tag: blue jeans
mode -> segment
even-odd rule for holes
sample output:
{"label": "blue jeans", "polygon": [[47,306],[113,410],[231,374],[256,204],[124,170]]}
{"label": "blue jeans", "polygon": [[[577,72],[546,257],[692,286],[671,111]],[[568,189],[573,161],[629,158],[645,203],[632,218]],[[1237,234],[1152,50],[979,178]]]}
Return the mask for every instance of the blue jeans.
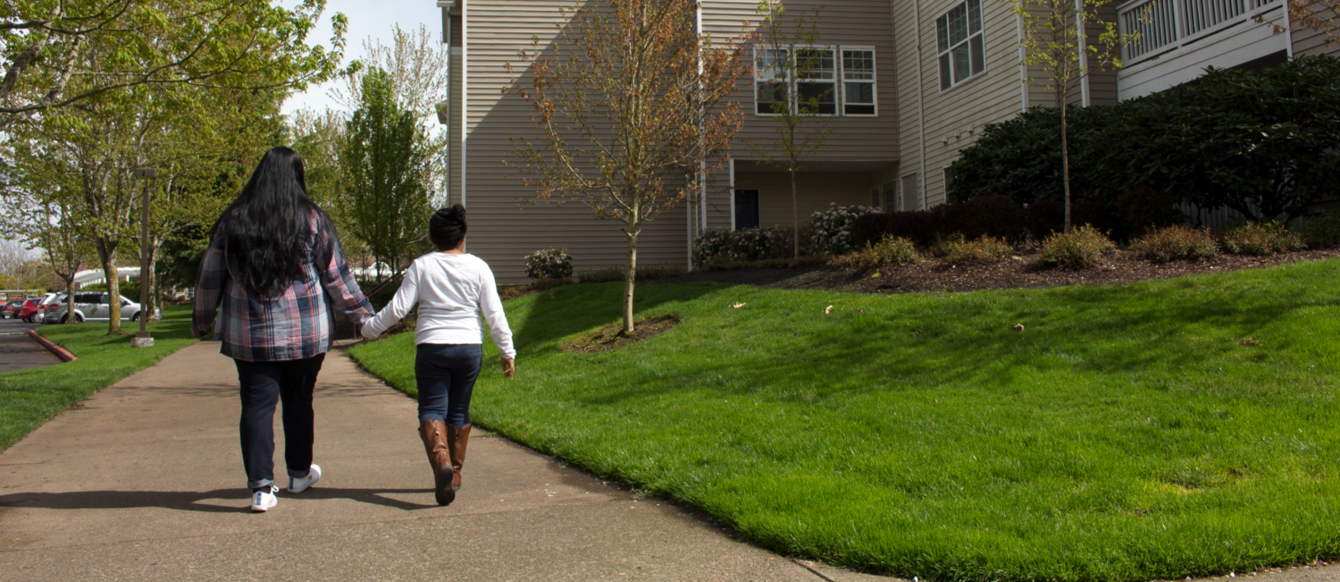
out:
{"label": "blue jeans", "polygon": [[417,347],[415,369],[418,397],[419,420],[439,420],[461,429],[470,424],[469,405],[473,387],[480,371],[482,362],[482,344],[419,344]]}
{"label": "blue jeans", "polygon": [[310,358],[286,361],[258,362],[235,360],[239,376],[241,405],[240,436],[243,460],[248,479],[248,487],[254,489],[271,485],[274,481],[274,443],[273,420],[276,404],[282,400],[282,414],[285,439],[285,458],[289,477],[303,477],[307,475],[313,458],[314,416],[312,405],[313,391],[325,354],[320,354]]}

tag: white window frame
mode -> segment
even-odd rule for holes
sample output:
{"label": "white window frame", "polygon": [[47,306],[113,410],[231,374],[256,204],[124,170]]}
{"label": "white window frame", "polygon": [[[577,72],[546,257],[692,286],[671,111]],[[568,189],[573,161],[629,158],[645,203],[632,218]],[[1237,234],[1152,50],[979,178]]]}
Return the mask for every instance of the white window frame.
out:
{"label": "white window frame", "polygon": [[[879,107],[878,108],[877,69],[876,52],[874,46],[840,46],[838,49],[839,69],[842,97],[839,107],[839,115],[846,117],[878,117]],[[872,107],[872,113],[847,113],[847,85],[849,83],[868,83],[871,88],[872,103],[868,104]],[[845,56],[846,51],[866,51],[871,54],[871,79],[848,79]],[[853,105],[868,105],[863,103]]]}
{"label": "white window frame", "polygon": [[[819,113],[805,114],[817,117],[840,117],[843,109],[842,86],[841,46],[833,45],[814,45],[802,44],[776,48],[761,46],[754,46],[753,77],[754,116],[773,117],[778,113],[759,111],[759,86],[765,83],[784,83],[789,112],[798,111],[799,96],[798,85],[804,83],[820,84],[826,83],[832,86],[833,113]],[[832,78],[825,80],[809,80],[801,79],[799,68],[795,60],[797,51],[810,49],[827,50],[833,59]],[[761,54],[766,51],[785,51],[788,59],[786,69],[777,74],[765,75],[761,73]],[[796,71],[796,79],[786,78],[789,71]]]}
{"label": "white window frame", "polygon": [[[983,0],[962,0],[940,15],[935,19],[936,41],[936,67],[939,74],[939,83],[940,93],[944,93],[987,73],[985,38],[984,31]],[[967,32],[964,38],[956,43],[952,41],[953,34],[950,28],[950,12],[963,8]],[[965,47],[968,55],[968,75],[959,80],[955,80],[954,51],[960,47]],[[972,63],[974,52],[973,39],[979,39],[981,68],[974,73]],[[975,2],[977,6],[977,30],[973,31],[972,6]],[[948,73],[944,64],[948,58]]]}

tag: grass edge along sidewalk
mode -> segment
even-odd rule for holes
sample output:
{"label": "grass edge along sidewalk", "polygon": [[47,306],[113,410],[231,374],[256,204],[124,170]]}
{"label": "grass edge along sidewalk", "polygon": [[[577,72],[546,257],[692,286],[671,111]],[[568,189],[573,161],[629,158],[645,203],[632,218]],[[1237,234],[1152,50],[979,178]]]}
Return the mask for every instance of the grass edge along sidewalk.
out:
{"label": "grass edge along sidewalk", "polygon": [[[1337,405],[1340,259],[1263,269],[1109,286],[881,296],[704,284],[649,285],[639,288],[639,318],[676,313],[682,322],[660,336],[609,353],[574,354],[561,351],[562,341],[618,320],[620,284],[565,286],[507,302],[519,352],[517,379],[503,383],[490,346],[472,404],[474,420],[512,439],[637,488],[703,509],[750,540],[774,550],[849,567],[930,580],[1153,580],[1243,572],[1340,556],[1340,417]],[[364,367],[413,395],[413,337],[405,334],[350,350]]]}
{"label": "grass edge along sidewalk", "polygon": [[50,325],[39,328],[38,334],[78,356],[76,360],[46,367],[0,373],[0,450],[6,449],[58,414],[102,389],[154,364],[180,349],[198,341],[190,337],[190,306],[178,306],[165,308],[163,322],[148,327],[156,340],[152,348],[131,348],[132,335],[106,336],[107,324],[93,322],[68,325]]}

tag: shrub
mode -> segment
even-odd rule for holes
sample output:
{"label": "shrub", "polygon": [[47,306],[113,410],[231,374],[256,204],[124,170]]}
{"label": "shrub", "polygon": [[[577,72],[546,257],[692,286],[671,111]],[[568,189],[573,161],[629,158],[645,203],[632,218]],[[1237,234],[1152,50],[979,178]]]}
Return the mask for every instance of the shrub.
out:
{"label": "shrub", "polygon": [[[598,283],[625,280],[625,267],[612,267],[610,268],[587,271],[582,271],[577,274],[577,280],[581,283]],[[636,270],[636,277],[638,281],[679,276],[684,274],[684,268],[680,266],[666,265],[648,265],[646,266],[638,266]]]}
{"label": "shrub", "polygon": [[1132,249],[1142,257],[1155,262],[1166,262],[1176,260],[1190,260],[1199,261],[1218,254],[1218,244],[1208,229],[1194,229],[1179,225],[1165,227],[1151,232],[1133,242]]}
{"label": "shrub", "polygon": [[829,209],[814,213],[812,218],[813,230],[812,237],[814,252],[832,255],[839,255],[849,252],[853,247],[851,225],[854,220],[863,215],[878,212],[875,208],[860,206],[839,207],[832,203]]}
{"label": "shrub", "polygon": [[1332,247],[1340,243],[1340,211],[1331,211],[1305,218],[1304,227],[1304,236],[1307,246],[1317,248]]}
{"label": "shrub", "polygon": [[936,224],[935,217],[930,211],[901,211],[885,213],[878,212],[862,215],[853,221],[851,227],[853,248],[860,248],[877,243],[888,236],[905,238],[919,245],[928,246],[934,242],[936,235]]}
{"label": "shrub", "polygon": [[1043,240],[1040,246],[1038,262],[1042,267],[1076,269],[1097,267],[1103,265],[1103,256],[1115,250],[1116,246],[1103,232],[1087,224],[1074,229],[1071,233],[1054,233]]}
{"label": "shrub", "polygon": [[695,266],[702,266],[719,257],[733,261],[758,261],[771,257],[771,234],[766,230],[759,227],[732,231],[725,229],[713,229],[706,231],[695,240],[693,259]]}
{"label": "shrub", "polygon": [[863,250],[856,251],[835,257],[829,262],[830,266],[852,269],[867,270],[894,263],[914,264],[925,260],[913,242],[906,238],[889,236],[874,244],[867,244]]}
{"label": "shrub", "polygon": [[1055,232],[1063,232],[1064,222],[1064,205],[1061,201],[1050,199],[1041,199],[1029,204],[1025,209],[1025,221],[1027,229],[1035,241],[1043,240]]}
{"label": "shrub", "polygon": [[1013,249],[1004,239],[987,236],[983,236],[971,241],[967,240],[961,235],[957,235],[950,238],[940,245],[937,251],[945,262],[952,264],[983,262],[995,262],[1003,259],[1011,255]]}
{"label": "shrub", "polygon": [[525,258],[525,268],[527,276],[533,279],[554,281],[566,279],[571,276],[572,272],[571,258],[568,254],[566,248],[545,248],[535,252]]}
{"label": "shrub", "polygon": [[[769,258],[774,259],[793,259],[796,241],[793,237],[793,230],[791,226],[774,225],[763,228],[768,238]],[[814,254],[813,247],[813,224],[801,224],[799,231],[799,253],[801,257]]]}
{"label": "shrub", "polygon": [[1021,238],[1025,229],[1024,213],[1022,207],[1009,197],[1000,195],[977,196],[966,201],[941,205],[931,209],[935,219],[935,233],[943,237],[959,233],[966,239],[975,239],[985,236],[1014,240]]}
{"label": "shrub", "polygon": [[1188,218],[1178,207],[1175,200],[1171,195],[1146,186],[1129,189],[1117,197],[1116,202],[1122,225],[1131,237],[1143,235],[1147,232],[1181,224]]}
{"label": "shrub", "polygon": [[1231,253],[1244,255],[1265,256],[1305,248],[1302,236],[1288,229],[1283,223],[1271,222],[1252,222],[1230,229],[1223,237],[1224,249]]}

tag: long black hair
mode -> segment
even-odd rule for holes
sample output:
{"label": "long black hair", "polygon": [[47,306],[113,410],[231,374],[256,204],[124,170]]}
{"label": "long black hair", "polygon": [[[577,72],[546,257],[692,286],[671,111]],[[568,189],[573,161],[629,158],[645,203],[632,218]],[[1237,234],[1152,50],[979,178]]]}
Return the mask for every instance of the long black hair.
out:
{"label": "long black hair", "polygon": [[[212,238],[223,243],[230,276],[252,292],[264,297],[271,297],[283,292],[291,283],[305,278],[304,262],[312,260],[309,254],[313,251],[326,256],[331,246],[311,239],[313,212],[317,218],[318,232],[333,236],[326,216],[307,196],[303,161],[300,155],[286,147],[275,147],[265,154],[236,200],[223,212],[211,231]],[[317,265],[329,261],[316,256]]]}

